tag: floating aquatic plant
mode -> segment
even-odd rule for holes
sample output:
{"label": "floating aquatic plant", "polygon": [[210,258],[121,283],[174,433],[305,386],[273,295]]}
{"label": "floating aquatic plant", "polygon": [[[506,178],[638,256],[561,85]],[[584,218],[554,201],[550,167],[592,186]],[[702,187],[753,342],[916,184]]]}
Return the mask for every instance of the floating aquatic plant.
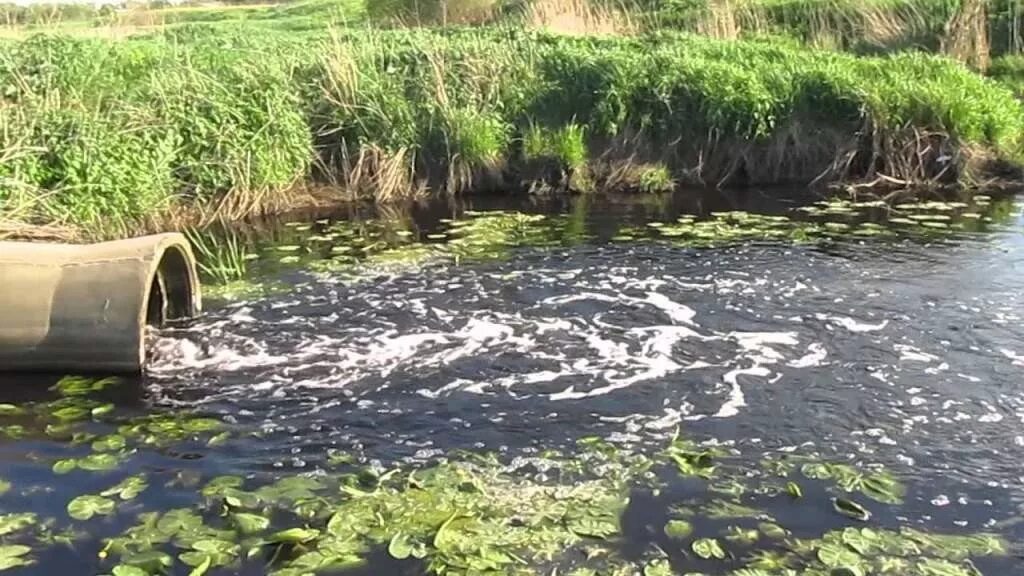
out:
{"label": "floating aquatic plant", "polygon": [[[997,536],[986,534],[938,535],[914,529],[883,529],[854,497],[871,497],[878,506],[897,506],[906,490],[893,475],[876,467],[831,462],[798,454],[766,457],[752,467],[740,452],[690,440],[677,432],[653,458],[598,437],[581,438],[571,452],[546,451],[513,464],[492,455],[456,452],[430,465],[385,469],[363,466],[346,451],[328,454],[328,468],[310,475],[196,477],[191,484],[200,497],[191,504],[169,510],[152,510],[147,498],[157,473],[123,476],[90,494],[78,494],[66,503],[66,516],[53,520],[30,513],[0,514],[0,537],[5,546],[19,546],[0,560],[15,568],[42,558],[49,546],[81,543],[112,524],[103,519],[134,520],[134,524],[118,533],[105,535],[98,553],[104,572],[124,576],[185,571],[192,574],[239,572],[257,563],[271,573],[286,576],[338,571],[363,565],[382,550],[397,560],[420,563],[427,572],[446,575],[550,573],[553,565],[575,574],[635,574],[639,565],[618,555],[620,539],[636,537],[626,519],[639,500],[654,499],[666,520],[649,528],[650,548],[641,561],[644,574],[668,574],[696,559],[745,576],[867,574],[902,576],[974,576],[970,558],[1008,554],[1009,546]],[[124,466],[125,459],[145,450],[161,451],[177,443],[208,442],[228,432],[220,421],[189,414],[164,414],[121,420],[116,409],[102,421],[71,419],[58,425],[59,438],[91,452],[54,463],[55,472],[109,472]],[[768,509],[811,505],[836,512],[837,526],[853,518],[861,522],[810,538],[796,538]],[[22,405],[25,413],[50,423],[53,405]],[[76,392],[67,396],[87,405],[91,398]],[[92,391],[91,384],[78,382],[68,389]],[[673,488],[681,482],[688,486],[681,500]]]}

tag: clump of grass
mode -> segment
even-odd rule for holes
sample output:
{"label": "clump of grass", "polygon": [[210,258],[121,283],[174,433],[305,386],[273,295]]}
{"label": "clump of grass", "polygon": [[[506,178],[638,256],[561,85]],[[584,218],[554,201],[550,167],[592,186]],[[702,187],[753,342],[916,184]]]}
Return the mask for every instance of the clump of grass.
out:
{"label": "clump of grass", "polygon": [[532,0],[523,6],[521,17],[526,26],[555,33],[574,35],[587,35],[600,34],[604,35],[629,34],[636,32],[639,28],[636,16],[612,3],[606,3],[593,0]]}
{"label": "clump of grass", "polygon": [[607,174],[617,170],[635,189],[665,189],[670,181],[708,185],[868,183],[964,183],[977,176],[989,159],[1018,160],[1024,131],[1024,112],[1010,91],[945,58],[917,53],[872,57],[805,49],[793,43],[764,40],[722,41],[667,31],[645,37],[579,37],[510,28],[379,30],[339,29],[330,36],[295,38],[285,34],[254,37],[239,30],[192,27],[125,42],[47,38],[7,43],[0,52],[0,84],[6,86],[0,118],[9,127],[2,148],[16,150],[14,160],[0,169],[0,198],[30,198],[19,206],[20,218],[87,223],[121,218],[127,221],[187,203],[230,216],[261,209],[310,176],[338,184],[354,195],[387,201],[435,190],[547,188],[585,190],[612,180]]}
{"label": "clump of grass", "polygon": [[1024,56],[1003,56],[993,60],[987,72],[989,76],[1004,86],[1012,90],[1019,99],[1024,99]]}
{"label": "clump of grass", "polygon": [[375,0],[366,4],[370,17],[377,22],[389,24],[401,24],[409,26],[478,24],[491,21],[498,12],[501,4],[500,0]]}
{"label": "clump of grass", "polygon": [[200,271],[210,280],[218,284],[225,285],[245,279],[248,270],[249,254],[242,241],[234,233],[228,233],[222,237],[215,234],[193,228],[185,229],[185,234],[196,252]]}

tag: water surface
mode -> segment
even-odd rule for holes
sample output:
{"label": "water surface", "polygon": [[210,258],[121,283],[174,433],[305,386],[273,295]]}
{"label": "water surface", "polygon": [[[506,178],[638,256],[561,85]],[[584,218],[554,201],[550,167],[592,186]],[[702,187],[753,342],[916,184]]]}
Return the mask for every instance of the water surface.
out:
{"label": "water surface", "polygon": [[[799,539],[846,527],[909,528],[944,534],[996,533],[1009,543],[1009,554],[951,563],[965,572],[933,572],[919,564],[890,573],[922,574],[1019,573],[1024,449],[1024,335],[1020,289],[1024,260],[1020,208],[1013,199],[906,207],[818,204],[751,193],[740,197],[682,194],[667,198],[585,198],[523,202],[442,202],[380,212],[307,215],[229,234],[247,253],[247,280],[263,282],[263,290],[234,288],[235,298],[213,298],[203,318],[163,330],[153,338],[154,365],[141,381],[122,382],[85,395],[114,405],[83,428],[101,438],[117,425],[155,415],[212,418],[216,423],[148,442],[162,427],[131,434],[113,469],[52,472],[55,462],[100,453],[90,438],[61,437],[45,427],[66,401],[29,414],[0,416],[0,457],[6,462],[0,475],[12,487],[0,496],[1,512],[33,512],[51,534],[68,527],[83,531],[70,545],[40,545],[23,530],[0,536],[4,543],[30,542],[33,564],[11,570],[15,574],[103,573],[117,562],[95,555],[107,538],[137,523],[139,512],[195,506],[200,488],[217,475],[240,475],[251,487],[294,476],[322,478],[336,474],[337,464],[383,470],[429,466],[461,452],[490,454],[516,474],[527,460],[555,452],[572,459],[598,441],[624,453],[657,459],[676,433],[697,445],[717,447],[736,470],[763,470],[764,461],[794,455],[891,473],[907,490],[899,506],[857,496],[872,518],[865,524],[837,514],[829,498],[844,494],[801,475],[802,499],[747,498]],[[749,564],[737,552],[724,561],[703,560],[689,542],[666,541],[660,530],[679,501],[697,505],[689,487],[699,476],[664,476],[660,491],[642,480],[621,517],[613,553],[649,573],[729,573]],[[107,513],[80,523],[68,518],[67,503],[144,472],[149,488]],[[59,400],[60,392],[38,392],[53,382],[24,379],[4,383],[1,401],[21,408]],[[422,572],[422,561],[391,566],[378,549],[364,573]],[[221,573],[264,573],[278,566],[264,558],[220,567]],[[543,568],[577,566],[575,559],[555,557]],[[541,484],[554,477],[529,469]],[[177,563],[168,572],[189,573]]]}

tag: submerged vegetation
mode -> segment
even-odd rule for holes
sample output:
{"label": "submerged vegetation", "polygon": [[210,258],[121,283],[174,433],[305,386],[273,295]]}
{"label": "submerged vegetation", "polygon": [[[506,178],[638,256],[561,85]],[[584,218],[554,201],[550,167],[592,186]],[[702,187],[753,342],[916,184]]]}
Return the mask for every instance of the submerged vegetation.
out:
{"label": "submerged vegetation", "polygon": [[[891,473],[871,463],[829,461],[810,453],[769,453],[752,469],[738,450],[676,436],[659,440],[661,449],[637,451],[596,438],[582,438],[569,454],[552,451],[511,460],[488,454],[454,453],[438,460],[387,468],[371,465],[360,455],[335,450],[317,463],[318,471],[307,474],[200,475],[198,471],[154,468],[142,471],[134,462],[173,455],[175,450],[206,445],[210,451],[233,442],[237,432],[218,420],[182,414],[129,417],[97,397],[119,388],[119,381],[66,378],[53,388],[61,397],[51,402],[2,406],[0,435],[56,444],[48,452],[74,452],[78,457],[53,461],[53,473],[74,476],[89,492],[75,491],[56,518],[25,511],[0,514],[0,571],[36,564],[51,547],[67,546],[86,557],[96,555],[96,572],[124,576],[176,573],[224,574],[247,570],[291,576],[368,568],[372,573],[489,574],[668,574],[701,571],[746,576],[778,574],[833,575],[967,576],[980,574],[971,559],[1009,555],[1009,543],[987,533],[935,534],[911,526],[876,522],[871,511],[898,510],[908,489]],[[830,513],[835,527],[813,535],[792,531],[781,518]],[[42,479],[31,485],[5,482],[3,498],[16,509],[48,482]],[[173,493],[174,508],[154,508],[153,490]],[[640,543],[640,554],[625,550]]]}
{"label": "submerged vegetation", "polygon": [[[1021,154],[1024,114],[1012,89],[1017,72],[1009,59],[995,68],[996,83],[950,59],[920,51],[938,51],[960,4],[951,0],[878,1],[870,3],[760,0],[756,2],[646,2],[629,9],[589,1],[459,2],[379,2],[313,0],[288,4],[218,9],[181,8],[163,11],[163,24],[120,40],[43,35],[0,41],[0,220],[66,224],[107,236],[277,209],[311,199],[304,182],[336,184],[328,202],[368,197],[385,202],[422,195],[425,191],[665,191],[681,185],[722,186],[781,184],[822,186],[852,182],[867,186],[983,184],[989,176],[1014,176]],[[602,26],[599,19],[618,18],[629,26]],[[1016,16],[1003,10],[994,15],[1017,26]],[[882,46],[884,35],[913,37]],[[821,40],[826,31],[838,36],[834,43]]]}

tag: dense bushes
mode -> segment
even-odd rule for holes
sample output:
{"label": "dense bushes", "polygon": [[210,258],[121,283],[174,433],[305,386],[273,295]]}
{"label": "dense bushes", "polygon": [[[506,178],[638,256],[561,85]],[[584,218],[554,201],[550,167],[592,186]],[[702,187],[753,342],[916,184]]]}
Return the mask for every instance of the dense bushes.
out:
{"label": "dense bushes", "polygon": [[163,36],[116,42],[39,37],[0,48],[0,148],[0,199],[36,195],[33,217],[88,222],[115,215],[134,219],[186,197],[209,201],[226,193],[275,192],[309,177],[328,177],[356,191],[391,197],[417,188],[416,181],[455,190],[484,185],[512,187],[537,183],[578,187],[609,184],[621,163],[667,167],[678,180],[710,184],[830,181],[870,178],[879,173],[909,179],[968,177],[972,152],[985,151],[1007,157],[1018,154],[1024,116],[1012,93],[950,61],[921,54],[863,58],[766,41],[723,42],[671,32],[636,38],[568,38],[506,28],[397,31],[342,30],[332,37],[242,34],[189,27]]}

